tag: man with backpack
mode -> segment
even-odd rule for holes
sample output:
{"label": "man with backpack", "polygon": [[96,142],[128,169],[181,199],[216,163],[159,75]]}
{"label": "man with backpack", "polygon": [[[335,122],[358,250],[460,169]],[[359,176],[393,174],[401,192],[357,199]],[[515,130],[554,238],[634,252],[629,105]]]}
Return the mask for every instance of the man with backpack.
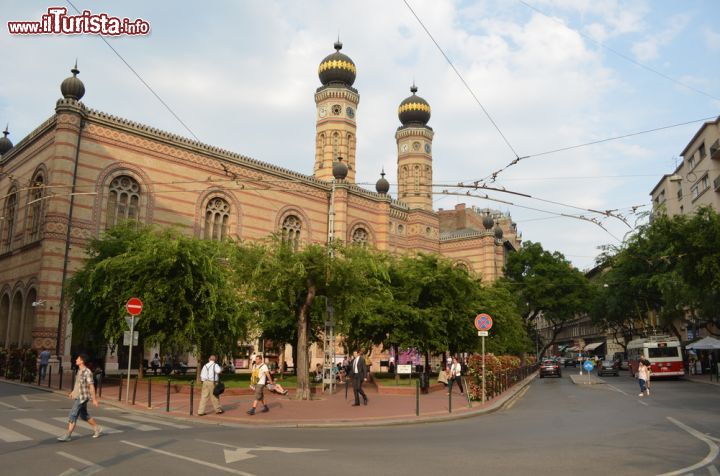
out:
{"label": "man with backpack", "polygon": [[260,412],[268,412],[269,409],[264,400],[264,389],[267,384],[273,384],[273,380],[267,365],[263,361],[263,357],[260,355],[256,355],[254,367],[251,376],[251,386],[254,386],[255,394],[255,398],[251,409],[247,411],[247,415],[254,415],[259,401],[263,406]]}

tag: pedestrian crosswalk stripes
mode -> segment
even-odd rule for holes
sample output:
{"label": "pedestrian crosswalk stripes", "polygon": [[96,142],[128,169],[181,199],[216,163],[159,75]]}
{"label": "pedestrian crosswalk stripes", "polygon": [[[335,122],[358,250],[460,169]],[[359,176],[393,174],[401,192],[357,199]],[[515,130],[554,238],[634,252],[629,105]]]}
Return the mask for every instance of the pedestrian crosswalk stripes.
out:
{"label": "pedestrian crosswalk stripes", "polygon": [[169,427],[179,429],[187,429],[192,427],[188,425],[177,424],[173,422],[156,419],[147,418],[143,416],[127,415],[123,415],[123,419],[124,418],[136,421],[148,423],[152,425],[168,426]]}
{"label": "pedestrian crosswalk stripes", "polygon": [[10,443],[11,442],[26,441],[31,439],[31,438],[16,432],[6,427],[0,426],[0,440]]}
{"label": "pedestrian crosswalk stripes", "polygon": [[[67,430],[67,426],[60,426],[52,425],[43,421],[37,419],[29,418],[25,418],[13,420],[21,424],[36,430],[53,435],[58,436],[64,434]],[[76,430],[82,432],[82,429]]]}
{"label": "pedestrian crosswalk stripes", "polygon": [[[54,437],[63,435],[67,430],[67,417],[57,417],[47,419],[27,418],[21,418],[10,420],[5,420],[0,427],[0,442],[9,443],[46,439],[48,434]],[[187,429],[192,427],[176,423],[144,418],[138,415],[124,415],[124,419],[97,416],[97,421],[102,428],[103,434],[108,435],[134,431],[147,432],[174,429]],[[84,437],[92,435],[94,429],[87,423],[78,419],[78,423],[73,433],[73,437]]]}
{"label": "pedestrian crosswalk stripes", "polygon": [[[101,424],[103,434],[107,434],[122,433],[122,430],[118,430],[109,426]],[[80,420],[78,420],[75,432],[74,433],[78,431],[78,430],[89,429],[89,431],[92,431],[92,427],[88,424]],[[54,420],[63,423],[67,424],[67,417],[55,417]]]}
{"label": "pedestrian crosswalk stripes", "polygon": [[99,420],[105,421],[116,424],[122,426],[127,426],[140,431],[156,431],[160,429],[160,428],[154,426],[142,424],[137,423],[119,419],[106,417],[99,417],[98,416]]}

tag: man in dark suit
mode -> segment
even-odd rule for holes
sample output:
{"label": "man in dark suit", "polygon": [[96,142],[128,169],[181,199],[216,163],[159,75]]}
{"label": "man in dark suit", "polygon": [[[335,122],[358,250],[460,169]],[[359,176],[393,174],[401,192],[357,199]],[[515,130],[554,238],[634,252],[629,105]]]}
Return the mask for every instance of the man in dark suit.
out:
{"label": "man in dark suit", "polygon": [[353,360],[350,363],[350,374],[353,380],[353,389],[355,401],[353,406],[360,406],[359,396],[362,395],[364,404],[367,405],[368,399],[362,388],[363,382],[367,380],[367,368],[364,357],[357,351],[353,351]]}

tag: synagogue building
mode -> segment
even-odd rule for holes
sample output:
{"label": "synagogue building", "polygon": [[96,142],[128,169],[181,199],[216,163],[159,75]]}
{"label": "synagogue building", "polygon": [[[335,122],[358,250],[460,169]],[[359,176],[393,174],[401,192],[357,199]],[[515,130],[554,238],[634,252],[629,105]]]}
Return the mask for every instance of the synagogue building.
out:
{"label": "synagogue building", "polygon": [[[72,331],[62,285],[83,262],[87,241],[123,220],[179,227],[188,234],[210,240],[233,238],[258,241],[278,232],[298,247],[306,243],[327,243],[329,238],[358,243],[394,253],[439,253],[489,282],[500,276],[508,253],[520,248],[520,236],[509,215],[493,210],[457,205],[453,210],[433,210],[433,168],[433,143],[436,133],[429,125],[432,109],[413,84],[410,95],[398,103],[398,126],[394,133],[397,145],[396,196],[391,198],[389,182],[381,172],[374,191],[356,185],[356,173],[364,164],[356,152],[357,125],[356,112],[360,106],[360,92],[353,87],[357,71],[353,60],[342,52],[338,41],[334,52],[322,60],[318,68],[320,84],[314,93],[316,134],[312,176],[179,136],[90,108],[82,100],[86,91],[76,66],[60,86],[61,97],[55,105],[54,113],[13,145],[6,130],[0,144],[0,347],[46,348],[69,361]],[[335,214],[328,213],[332,199]]]}

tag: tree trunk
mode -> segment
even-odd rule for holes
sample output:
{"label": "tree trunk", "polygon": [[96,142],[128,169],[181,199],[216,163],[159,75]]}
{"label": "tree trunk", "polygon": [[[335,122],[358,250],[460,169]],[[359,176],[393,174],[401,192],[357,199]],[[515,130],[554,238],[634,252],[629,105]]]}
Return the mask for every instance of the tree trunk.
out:
{"label": "tree trunk", "polygon": [[283,380],[284,378],[285,355],[285,343],[280,343],[279,369],[279,373],[280,375],[278,380]]}
{"label": "tree trunk", "polygon": [[297,382],[296,399],[305,400],[309,400],[311,395],[310,390],[308,344],[309,338],[309,332],[310,310],[316,294],[316,286],[314,282],[308,282],[307,294],[305,300],[301,306],[298,313],[298,343],[296,367]]}

